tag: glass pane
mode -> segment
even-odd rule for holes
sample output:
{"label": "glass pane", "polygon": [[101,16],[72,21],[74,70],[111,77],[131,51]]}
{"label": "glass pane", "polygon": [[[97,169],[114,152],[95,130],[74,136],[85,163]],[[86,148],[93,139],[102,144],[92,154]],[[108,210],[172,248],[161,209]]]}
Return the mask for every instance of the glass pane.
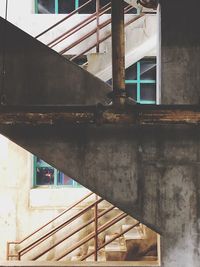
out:
{"label": "glass pane", "polygon": [[[100,8],[101,8],[107,4],[112,2],[111,1],[111,0],[100,0]],[[106,12],[104,13],[106,14],[110,14],[111,12],[111,8]]]}
{"label": "glass pane", "polygon": [[64,13],[62,14],[67,13],[71,13],[74,9],[75,11],[75,0],[58,0],[58,13],[61,13],[59,14]]}
{"label": "glass pane", "polygon": [[37,167],[36,170],[36,185],[53,185],[54,183],[54,169],[50,167]]}
{"label": "glass pane", "polygon": [[[96,10],[96,1],[94,0],[93,1],[84,7],[78,12],[81,14],[90,14],[95,12]],[[89,0],[79,0],[79,7],[88,1]]]}
{"label": "glass pane", "polygon": [[68,185],[73,186],[73,179],[64,174],[65,173],[59,172],[58,179],[58,185]]}
{"label": "glass pane", "polygon": [[137,84],[126,84],[126,89],[128,96],[129,97],[130,97],[137,101]]}
{"label": "glass pane", "polygon": [[137,65],[135,64],[131,66],[125,70],[125,79],[128,80],[136,80],[137,78]]}
{"label": "glass pane", "polygon": [[125,13],[127,14],[137,14],[137,9],[133,7],[132,8],[129,6],[130,5],[128,3],[124,2],[124,8],[128,6],[130,7],[128,9],[130,8],[132,9],[130,9],[131,10]]}
{"label": "glass pane", "polygon": [[155,101],[156,99],[156,84],[141,84],[141,88],[140,90],[141,96],[141,100],[148,100]]}
{"label": "glass pane", "polygon": [[55,0],[38,0],[38,13],[41,14],[51,14],[55,13]]}
{"label": "glass pane", "polygon": [[156,61],[153,59],[146,59],[141,61],[141,80],[156,80]]}

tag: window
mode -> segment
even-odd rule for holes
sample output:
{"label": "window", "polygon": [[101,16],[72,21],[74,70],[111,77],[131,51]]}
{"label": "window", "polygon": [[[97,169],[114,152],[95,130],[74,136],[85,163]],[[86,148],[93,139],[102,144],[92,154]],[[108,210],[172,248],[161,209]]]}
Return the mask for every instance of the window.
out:
{"label": "window", "polygon": [[144,58],[126,69],[125,78],[126,89],[128,94],[128,96],[132,97],[137,102],[141,104],[155,104],[156,102],[156,59],[154,58]]}
{"label": "window", "polygon": [[[69,13],[78,8],[87,2],[89,0],[35,0],[35,13],[40,14],[60,14]],[[95,12],[96,10],[96,0],[93,0],[93,1],[84,7],[78,12],[81,14],[90,14]],[[102,7],[111,2],[111,0],[99,0],[100,7]],[[137,13],[137,9],[136,8],[132,8],[131,10],[126,13],[130,13],[135,14]],[[105,13],[111,13],[111,8],[110,10]],[[126,6],[129,4],[125,3],[124,5]]]}
{"label": "window", "polygon": [[77,188],[82,186],[79,184],[71,178],[66,175],[39,158],[35,156],[34,157],[34,186],[60,186],[73,187]]}

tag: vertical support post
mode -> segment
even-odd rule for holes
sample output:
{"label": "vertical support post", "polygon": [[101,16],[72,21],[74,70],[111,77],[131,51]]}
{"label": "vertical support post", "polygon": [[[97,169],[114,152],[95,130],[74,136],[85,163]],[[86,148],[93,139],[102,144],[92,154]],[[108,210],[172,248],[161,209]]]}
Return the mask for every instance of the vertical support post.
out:
{"label": "vertical support post", "polygon": [[9,256],[10,252],[9,254],[10,248],[10,243],[8,241],[7,244],[6,255],[6,259],[8,262],[9,258]]}
{"label": "vertical support post", "polygon": [[[94,232],[95,232],[94,243],[94,249],[95,251],[94,256],[94,260],[97,261],[98,261],[98,204],[96,203],[94,207],[94,229],[95,227]],[[98,200],[98,197],[95,193],[95,201]]]}
{"label": "vertical support post", "polygon": [[100,21],[99,20],[99,14],[100,4],[100,0],[96,0],[96,25],[97,23],[96,27],[97,25],[96,38],[97,44],[96,48],[96,52],[99,53],[99,41],[100,35],[99,37],[100,32],[99,25]]}
{"label": "vertical support post", "polygon": [[112,33],[112,68],[113,90],[113,97],[114,105],[118,107],[123,105],[125,102],[126,93],[125,90],[125,44],[124,23],[124,9],[123,5],[124,1],[122,0],[113,0],[111,1],[112,9],[111,15]]}

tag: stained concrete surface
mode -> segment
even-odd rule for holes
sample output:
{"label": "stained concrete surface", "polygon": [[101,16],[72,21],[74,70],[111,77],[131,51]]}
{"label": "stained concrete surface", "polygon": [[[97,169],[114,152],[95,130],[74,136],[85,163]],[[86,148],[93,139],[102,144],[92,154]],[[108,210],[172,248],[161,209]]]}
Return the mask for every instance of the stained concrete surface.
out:
{"label": "stained concrete surface", "polygon": [[106,101],[107,99],[106,95],[111,90],[110,86],[106,84],[99,79],[92,75],[75,64],[69,61],[57,53],[29,35],[16,27],[12,24],[0,17],[0,30],[3,41],[0,42],[0,70],[5,69],[5,74],[4,76],[1,70],[1,79],[3,79],[0,85],[0,95],[6,95],[6,99],[5,103],[9,105],[35,105],[42,104],[47,105],[52,104],[56,105],[63,104],[84,104],[88,105]]}
{"label": "stained concrete surface", "polygon": [[171,266],[199,266],[199,228],[200,212],[199,208],[200,186],[199,174],[200,164],[200,128],[188,126],[147,127],[141,128],[130,127],[96,126],[86,127],[54,128],[14,128],[5,130],[11,139],[45,160],[82,184],[157,231],[161,234],[161,246],[162,266],[166,267]]}
{"label": "stained concrete surface", "polygon": [[[161,233],[161,267],[199,267],[200,255],[200,187],[199,167],[200,159],[200,126],[162,127],[144,128],[106,127],[102,126],[71,129],[20,129],[14,128],[6,129],[1,127],[1,131],[20,144],[77,180],[106,199]],[[199,103],[199,70],[200,66],[199,53],[200,42],[199,37],[199,26],[198,1],[162,0],[162,103],[187,103],[194,104]]]}

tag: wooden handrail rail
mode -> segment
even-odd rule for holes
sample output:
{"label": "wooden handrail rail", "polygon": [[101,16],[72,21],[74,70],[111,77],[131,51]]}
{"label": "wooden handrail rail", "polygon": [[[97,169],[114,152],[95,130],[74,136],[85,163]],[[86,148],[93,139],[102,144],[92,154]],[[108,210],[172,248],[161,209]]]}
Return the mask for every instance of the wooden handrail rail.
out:
{"label": "wooden handrail rail", "polygon": [[[49,43],[46,45],[49,46],[50,48],[54,48],[53,47],[67,38],[81,29],[89,24],[96,19],[97,13],[96,11],[95,13],[94,13],[76,25],[70,29],[59,36],[57,37]],[[110,4],[108,4],[104,6],[98,11],[100,12],[99,15],[100,16],[104,14],[106,12],[111,8]]]}
{"label": "wooden handrail rail", "polygon": [[[95,236],[95,231],[94,231],[88,235],[74,245],[73,245],[64,253],[54,260],[58,261],[69,254],[70,253],[75,250],[79,247],[86,243],[90,240],[94,238]],[[98,228],[98,232],[97,233],[99,234],[104,231],[108,229],[108,228],[129,215],[123,212],[116,216],[112,219]]]}
{"label": "wooden handrail rail", "polygon": [[84,7],[88,5],[89,3],[93,1],[94,0],[90,0],[88,1],[78,8],[73,11],[64,18],[59,21],[51,26],[47,29],[38,35],[34,37],[37,39],[38,38],[49,31],[54,28],[60,24],[64,21],[66,20],[78,12]]}
{"label": "wooden handrail rail", "polygon": [[95,201],[91,204],[82,210],[77,213],[77,214],[73,216],[69,219],[53,229],[48,232],[42,236],[40,237],[35,241],[28,245],[22,249],[18,251],[19,258],[20,260],[21,256],[25,254],[32,249],[41,243],[54,234],[65,227],[65,226],[69,224],[76,219],[82,215],[90,209],[97,203],[99,203],[103,201],[102,197],[101,199],[100,197],[99,199]]}
{"label": "wooden handrail rail", "polygon": [[[115,240],[121,236],[135,227],[141,223],[139,222],[135,223],[137,224],[132,225],[125,230],[118,234],[114,237],[109,240],[110,241],[105,242],[98,247],[97,249],[98,251]],[[89,257],[90,256],[94,254],[95,254],[95,250],[86,255],[81,258],[80,261],[82,261]]]}
{"label": "wooden handrail rail", "polygon": [[[92,49],[97,46],[97,42],[91,46],[83,51],[77,55],[73,56],[70,60],[71,61],[75,60],[75,59],[91,50]],[[126,23],[125,22],[125,27],[126,27],[137,20],[145,15],[146,14],[142,13],[141,14],[130,20]],[[111,37],[111,33],[108,34],[108,35],[103,38],[102,37],[99,41],[99,44],[103,42],[109,38]]]}
{"label": "wooden handrail rail", "polygon": [[[66,236],[48,248],[44,251],[39,254],[32,259],[30,260],[36,260],[48,252],[52,249],[54,248],[75,234],[83,229],[87,226],[95,221],[95,218],[90,219],[88,222],[87,222],[83,224],[82,225],[71,232]],[[106,210],[101,212],[97,217],[100,218],[115,208],[113,205],[111,206],[107,209]]]}

